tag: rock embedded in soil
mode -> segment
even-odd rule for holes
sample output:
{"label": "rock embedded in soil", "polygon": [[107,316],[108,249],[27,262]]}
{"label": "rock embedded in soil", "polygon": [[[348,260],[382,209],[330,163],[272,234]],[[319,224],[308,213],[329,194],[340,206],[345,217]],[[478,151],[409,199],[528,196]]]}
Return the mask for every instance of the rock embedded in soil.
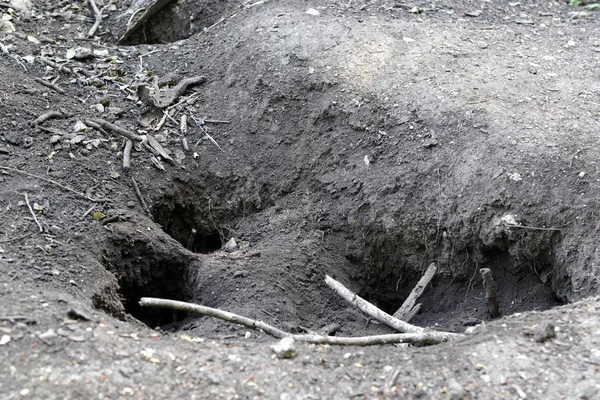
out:
{"label": "rock embedded in soil", "polygon": [[271,347],[276,356],[281,359],[289,359],[295,357],[296,353],[295,342],[292,337],[285,337],[272,346]]}

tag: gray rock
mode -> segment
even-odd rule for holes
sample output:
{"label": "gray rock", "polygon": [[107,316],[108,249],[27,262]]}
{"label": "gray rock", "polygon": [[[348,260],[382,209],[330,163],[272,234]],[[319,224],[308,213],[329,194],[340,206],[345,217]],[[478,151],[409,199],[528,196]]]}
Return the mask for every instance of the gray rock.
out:
{"label": "gray rock", "polygon": [[551,322],[547,321],[542,321],[536,328],[534,335],[534,340],[541,343],[553,338],[556,337],[555,326]]}
{"label": "gray rock", "polygon": [[283,359],[288,359],[292,358],[296,355],[295,342],[292,337],[285,337],[275,344],[271,346],[272,349],[278,358]]}

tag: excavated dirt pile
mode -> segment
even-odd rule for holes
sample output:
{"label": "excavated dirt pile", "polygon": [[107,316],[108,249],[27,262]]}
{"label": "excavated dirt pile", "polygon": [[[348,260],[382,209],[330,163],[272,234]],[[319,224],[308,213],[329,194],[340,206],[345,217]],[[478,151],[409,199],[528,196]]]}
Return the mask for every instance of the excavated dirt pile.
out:
{"label": "excavated dirt pile", "polygon": [[[72,398],[90,396],[156,398],[339,398],[358,396],[449,398],[539,398],[559,392],[568,398],[594,398],[598,380],[598,345],[587,335],[600,327],[591,320],[599,304],[589,298],[598,294],[597,220],[600,179],[596,160],[600,85],[597,78],[600,44],[597,13],[559,3],[438,1],[432,3],[263,1],[253,2],[184,0],[99,3],[104,18],[93,38],[83,38],[93,21],[88,5],[37,1],[24,11],[0,7],[13,21],[2,33],[0,117],[0,265],[4,274],[4,342],[6,374],[17,378],[0,386],[1,397]],[[391,333],[392,329],[373,321],[344,301],[323,282],[327,273],[391,315],[399,308],[431,262],[437,264],[437,273],[420,298],[421,310],[411,322],[420,326],[462,333],[473,325],[477,333],[462,342],[421,349],[389,347],[344,350],[303,346],[307,358],[285,361],[270,358],[269,339],[223,321],[176,311],[139,307],[140,297],[158,297],[193,302],[258,319],[294,333],[321,331],[344,336]],[[501,320],[491,323],[480,268],[489,268],[497,285]],[[536,342],[528,335],[543,318],[558,328],[557,344]],[[127,140],[109,124],[152,139],[134,140],[130,169],[121,166]],[[561,353],[580,366],[567,373]],[[58,111],[50,120],[31,122],[47,111]],[[30,356],[49,368],[47,373],[33,366]],[[300,373],[296,380],[268,380]]]}

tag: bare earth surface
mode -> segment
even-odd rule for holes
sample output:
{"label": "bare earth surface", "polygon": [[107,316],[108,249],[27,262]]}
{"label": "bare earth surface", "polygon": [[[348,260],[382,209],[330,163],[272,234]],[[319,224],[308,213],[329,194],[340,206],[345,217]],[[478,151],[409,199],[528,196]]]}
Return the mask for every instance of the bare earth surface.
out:
{"label": "bare earth surface", "polygon": [[[516,399],[594,399],[600,397],[599,238],[600,13],[549,1],[311,2],[300,0],[252,2],[193,0],[166,2],[158,13],[137,25],[151,1],[97,3],[104,17],[93,38],[85,37],[95,20],[87,2],[36,0],[21,10],[19,1],[0,2],[0,187],[0,399],[344,399],[353,398]],[[140,297],[160,297],[188,301],[245,315],[294,333],[326,331],[339,337],[394,333],[348,304],[323,283],[326,273],[389,313],[395,312],[432,261],[439,271],[420,299],[422,310],[411,322],[430,329],[469,333],[464,339],[432,346],[333,347],[298,344],[295,358],[279,360],[269,348],[276,341],[265,334],[205,317],[139,307]],[[124,136],[88,121],[107,121],[140,135],[150,135],[165,152],[159,157],[135,140],[130,169],[123,169]],[[490,268],[497,284],[502,318],[491,321],[479,269]],[[204,76],[161,107],[155,103],[187,78]],[[181,116],[187,117],[186,150],[182,143]],[[32,121],[51,110],[55,117],[38,123]],[[138,185],[147,211],[136,194],[132,177]]]}

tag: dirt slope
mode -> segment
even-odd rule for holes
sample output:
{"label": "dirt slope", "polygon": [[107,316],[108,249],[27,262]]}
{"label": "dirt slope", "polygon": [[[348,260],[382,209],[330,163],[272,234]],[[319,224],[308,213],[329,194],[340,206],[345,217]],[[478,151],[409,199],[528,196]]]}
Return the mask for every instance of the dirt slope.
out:
{"label": "dirt slope", "polygon": [[[186,0],[165,7],[121,45],[115,44],[148,2],[119,2],[104,9],[104,19],[94,39],[82,38],[93,22],[87,3],[35,1],[30,10],[12,12],[0,5],[15,27],[1,31],[0,131],[0,269],[3,273],[1,369],[0,398],[400,398],[596,398],[598,391],[597,295],[598,132],[600,35],[597,14],[555,2],[436,2],[429,4],[282,1],[247,3]],[[474,324],[476,332],[461,342],[425,347],[336,348],[300,345],[296,359],[273,359],[269,337],[218,321],[179,313],[143,309],[136,304],[141,296],[174,298],[226,309],[299,333],[337,324],[336,335],[391,333],[390,329],[370,320],[337,297],[322,281],[329,273],[367,299],[393,314],[431,261],[440,271],[422,296],[423,307],[414,324],[459,332]],[[173,160],[159,168],[143,145],[133,151],[131,169],[122,169],[123,136],[77,124],[98,117],[140,134],[150,133]],[[207,81],[187,89],[166,114],[144,101],[140,87],[164,91],[191,76],[204,76]],[[508,317],[490,323],[479,268],[490,267],[498,285],[501,312]],[[557,338],[539,344],[529,335],[543,319],[555,325]],[[93,50],[92,56],[67,60],[71,74],[40,62],[42,56],[61,65],[76,47]],[[34,126],[31,121],[49,110],[63,114]],[[188,151],[182,147],[179,122],[186,115]],[[149,207],[146,213],[134,191],[132,177]],[[221,249],[232,237],[239,243],[234,252]],[[52,81],[59,91],[33,79]]]}

